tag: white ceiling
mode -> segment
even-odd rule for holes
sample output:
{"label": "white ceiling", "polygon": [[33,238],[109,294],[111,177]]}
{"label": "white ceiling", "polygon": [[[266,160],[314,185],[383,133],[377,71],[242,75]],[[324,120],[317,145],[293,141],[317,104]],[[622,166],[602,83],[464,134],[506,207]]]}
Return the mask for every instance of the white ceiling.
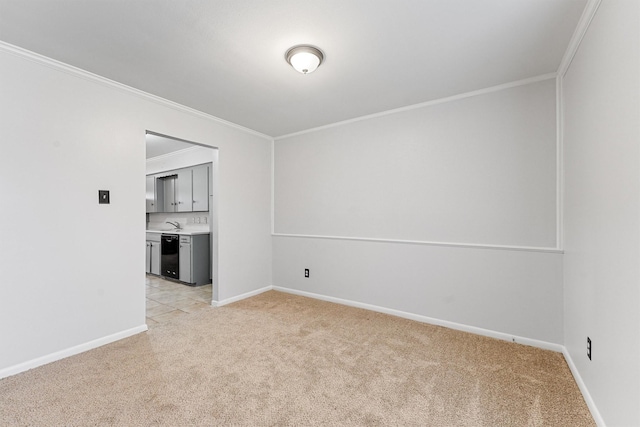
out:
{"label": "white ceiling", "polygon": [[193,148],[195,144],[167,137],[165,137],[153,134],[146,134],[146,158],[148,159],[179,151]]}
{"label": "white ceiling", "polygon": [[[557,69],[587,0],[173,0],[0,0],[0,40],[44,55],[274,137],[340,121],[553,72]],[[284,60],[286,49],[301,42],[319,46],[326,55],[325,61],[315,73],[303,76],[292,69]]]}

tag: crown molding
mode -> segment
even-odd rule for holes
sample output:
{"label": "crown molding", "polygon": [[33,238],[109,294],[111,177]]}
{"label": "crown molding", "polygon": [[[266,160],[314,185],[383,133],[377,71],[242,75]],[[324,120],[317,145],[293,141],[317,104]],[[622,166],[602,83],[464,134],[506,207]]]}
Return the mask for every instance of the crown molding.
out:
{"label": "crown molding", "polygon": [[398,113],[431,106],[463,99],[525,85],[556,78],[557,74],[554,72],[528,78],[499,85],[447,97],[402,107],[338,122],[276,137],[272,139],[276,141],[300,135],[319,131],[352,123],[390,115]]}
{"label": "crown molding", "polygon": [[272,142],[272,137],[237,124],[169,100],[132,87],[76,67],[2,41],[0,41],[0,51],[17,56],[62,72],[127,93],[164,106],[170,108],[220,124],[267,140]]}
{"label": "crown molding", "polygon": [[559,67],[557,73],[560,78],[564,77],[570,66],[572,61],[575,56],[582,41],[595,15],[601,3],[601,0],[587,0],[587,3],[566,50]]}

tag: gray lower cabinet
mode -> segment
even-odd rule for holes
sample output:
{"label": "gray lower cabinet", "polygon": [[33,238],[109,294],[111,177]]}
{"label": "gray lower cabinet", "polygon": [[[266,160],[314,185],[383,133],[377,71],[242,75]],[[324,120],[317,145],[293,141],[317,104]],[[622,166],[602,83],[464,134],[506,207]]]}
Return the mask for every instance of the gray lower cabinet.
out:
{"label": "gray lower cabinet", "polygon": [[154,233],[146,233],[146,256],[145,260],[146,266],[145,271],[150,274],[159,275],[160,273],[161,249],[161,235]]}
{"label": "gray lower cabinet", "polygon": [[198,286],[211,283],[210,277],[211,261],[209,247],[209,233],[204,235],[180,236],[179,259],[179,280],[186,283],[194,286]]}
{"label": "gray lower cabinet", "polygon": [[147,274],[151,272],[151,246],[149,241],[146,241],[146,250],[145,267],[145,271]]}
{"label": "gray lower cabinet", "polygon": [[180,281],[187,283],[192,283],[192,262],[191,241],[191,237],[180,236],[179,253],[179,277]]}

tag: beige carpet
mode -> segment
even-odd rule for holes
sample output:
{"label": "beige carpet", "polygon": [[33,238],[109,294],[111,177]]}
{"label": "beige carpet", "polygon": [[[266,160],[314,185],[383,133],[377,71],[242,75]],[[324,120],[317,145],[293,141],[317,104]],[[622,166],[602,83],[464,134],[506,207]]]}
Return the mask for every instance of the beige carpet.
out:
{"label": "beige carpet", "polygon": [[595,424],[561,354],[321,301],[271,291],[225,307],[203,310],[133,337],[5,379],[0,380],[0,426],[61,426],[108,425],[131,426],[243,425],[252,426],[286,425],[523,426],[591,426]]}

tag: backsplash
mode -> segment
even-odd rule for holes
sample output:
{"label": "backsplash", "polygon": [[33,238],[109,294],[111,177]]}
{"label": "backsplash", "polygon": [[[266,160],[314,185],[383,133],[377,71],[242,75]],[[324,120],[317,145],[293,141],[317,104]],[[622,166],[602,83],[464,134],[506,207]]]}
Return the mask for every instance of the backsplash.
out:
{"label": "backsplash", "polygon": [[177,213],[147,213],[147,229],[156,230],[171,230],[173,227],[165,221],[178,222],[181,228],[185,229],[201,231],[210,231],[210,219],[209,212],[181,212]]}

